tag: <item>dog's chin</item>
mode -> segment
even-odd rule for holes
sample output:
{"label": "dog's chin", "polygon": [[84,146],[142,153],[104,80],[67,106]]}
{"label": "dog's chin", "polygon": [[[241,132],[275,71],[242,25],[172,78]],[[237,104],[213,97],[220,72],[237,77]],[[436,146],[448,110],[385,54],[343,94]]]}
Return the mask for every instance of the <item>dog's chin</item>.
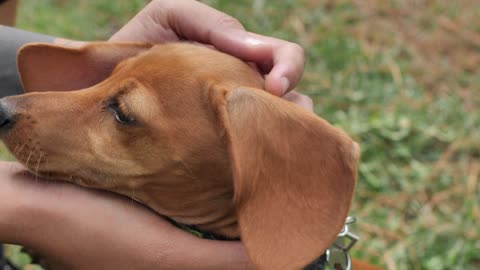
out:
{"label": "dog's chin", "polygon": [[27,168],[28,173],[37,178],[39,178],[51,181],[57,181],[73,183],[81,186],[88,187],[93,187],[97,186],[94,184],[98,181],[88,179],[84,177],[64,172],[46,171],[36,170],[38,169]]}

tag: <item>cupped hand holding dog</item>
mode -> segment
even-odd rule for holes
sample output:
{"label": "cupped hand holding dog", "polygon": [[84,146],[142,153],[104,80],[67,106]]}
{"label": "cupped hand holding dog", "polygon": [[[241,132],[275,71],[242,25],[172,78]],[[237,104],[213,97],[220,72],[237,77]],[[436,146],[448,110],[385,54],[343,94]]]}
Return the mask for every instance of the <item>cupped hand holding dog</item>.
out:
{"label": "cupped hand holding dog", "polygon": [[49,269],[205,269],[253,269],[242,245],[238,242],[232,242],[203,240],[176,228],[166,221],[132,200],[104,192],[89,190],[65,183],[57,183],[35,180],[33,176],[25,174],[22,166],[12,162],[0,162],[0,169],[2,176],[0,183],[0,241],[20,244],[34,249],[44,259],[48,262]]}

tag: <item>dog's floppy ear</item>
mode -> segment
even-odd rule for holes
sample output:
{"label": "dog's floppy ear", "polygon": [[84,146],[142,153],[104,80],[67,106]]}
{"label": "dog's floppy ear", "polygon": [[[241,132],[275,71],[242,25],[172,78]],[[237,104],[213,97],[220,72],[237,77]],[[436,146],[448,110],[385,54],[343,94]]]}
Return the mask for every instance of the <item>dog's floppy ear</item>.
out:
{"label": "dog's floppy ear", "polygon": [[53,91],[74,90],[86,88],[94,85],[104,80],[110,75],[116,64],[125,59],[136,55],[152,47],[150,44],[128,43],[92,42],[77,48],[55,45],[44,43],[32,43],[24,45],[19,51],[17,58],[18,69],[23,86],[26,92],[39,91]]}
{"label": "dog's floppy ear", "polygon": [[242,240],[250,257],[259,270],[282,269],[301,269],[321,255],[334,240],[344,224],[352,199],[356,178],[357,163],[359,158],[359,147],[346,134],[315,115],[294,104],[273,96],[261,90],[249,88],[240,88],[230,91],[221,87],[216,87],[211,92],[211,98],[219,116],[222,129],[228,142],[234,181],[234,197]]}

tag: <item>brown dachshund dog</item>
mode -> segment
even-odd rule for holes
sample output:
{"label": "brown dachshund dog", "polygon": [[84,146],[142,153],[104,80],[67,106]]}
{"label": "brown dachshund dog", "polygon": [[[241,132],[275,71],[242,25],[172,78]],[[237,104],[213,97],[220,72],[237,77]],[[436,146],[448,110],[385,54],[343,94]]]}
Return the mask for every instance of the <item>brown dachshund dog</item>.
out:
{"label": "brown dachshund dog", "polygon": [[360,149],[345,133],[296,105],[262,91],[263,78],[247,64],[233,57],[208,48],[190,44],[174,44],[162,45],[94,43],[77,49],[42,44],[27,45],[19,52],[18,63],[26,94],[0,100],[0,120],[2,139],[13,154],[31,171],[39,176],[73,182],[86,187],[108,190],[134,198],[160,214],[167,216],[180,223],[194,225],[200,229],[230,238],[241,238],[256,269],[300,269],[325,252],[343,226],[353,195]]}

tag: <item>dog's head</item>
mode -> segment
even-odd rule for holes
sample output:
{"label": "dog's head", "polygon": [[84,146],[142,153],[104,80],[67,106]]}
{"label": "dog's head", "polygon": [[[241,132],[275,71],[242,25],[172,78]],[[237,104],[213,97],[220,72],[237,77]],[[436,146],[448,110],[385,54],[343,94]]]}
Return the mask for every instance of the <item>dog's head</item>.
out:
{"label": "dog's head", "polygon": [[40,44],[28,45],[19,52],[18,65],[27,94],[1,99],[0,104],[0,120],[2,139],[17,159],[38,175],[71,181],[85,186],[113,191],[135,198],[162,214],[181,222],[196,225],[200,228],[233,237],[240,235],[252,260],[259,269],[299,269],[323,253],[333,241],[343,225],[353,194],[359,150],[356,144],[344,133],[313,114],[291,103],[262,91],[263,78],[241,60],[208,48],[187,44],[158,45],[95,43],[76,49]]}

